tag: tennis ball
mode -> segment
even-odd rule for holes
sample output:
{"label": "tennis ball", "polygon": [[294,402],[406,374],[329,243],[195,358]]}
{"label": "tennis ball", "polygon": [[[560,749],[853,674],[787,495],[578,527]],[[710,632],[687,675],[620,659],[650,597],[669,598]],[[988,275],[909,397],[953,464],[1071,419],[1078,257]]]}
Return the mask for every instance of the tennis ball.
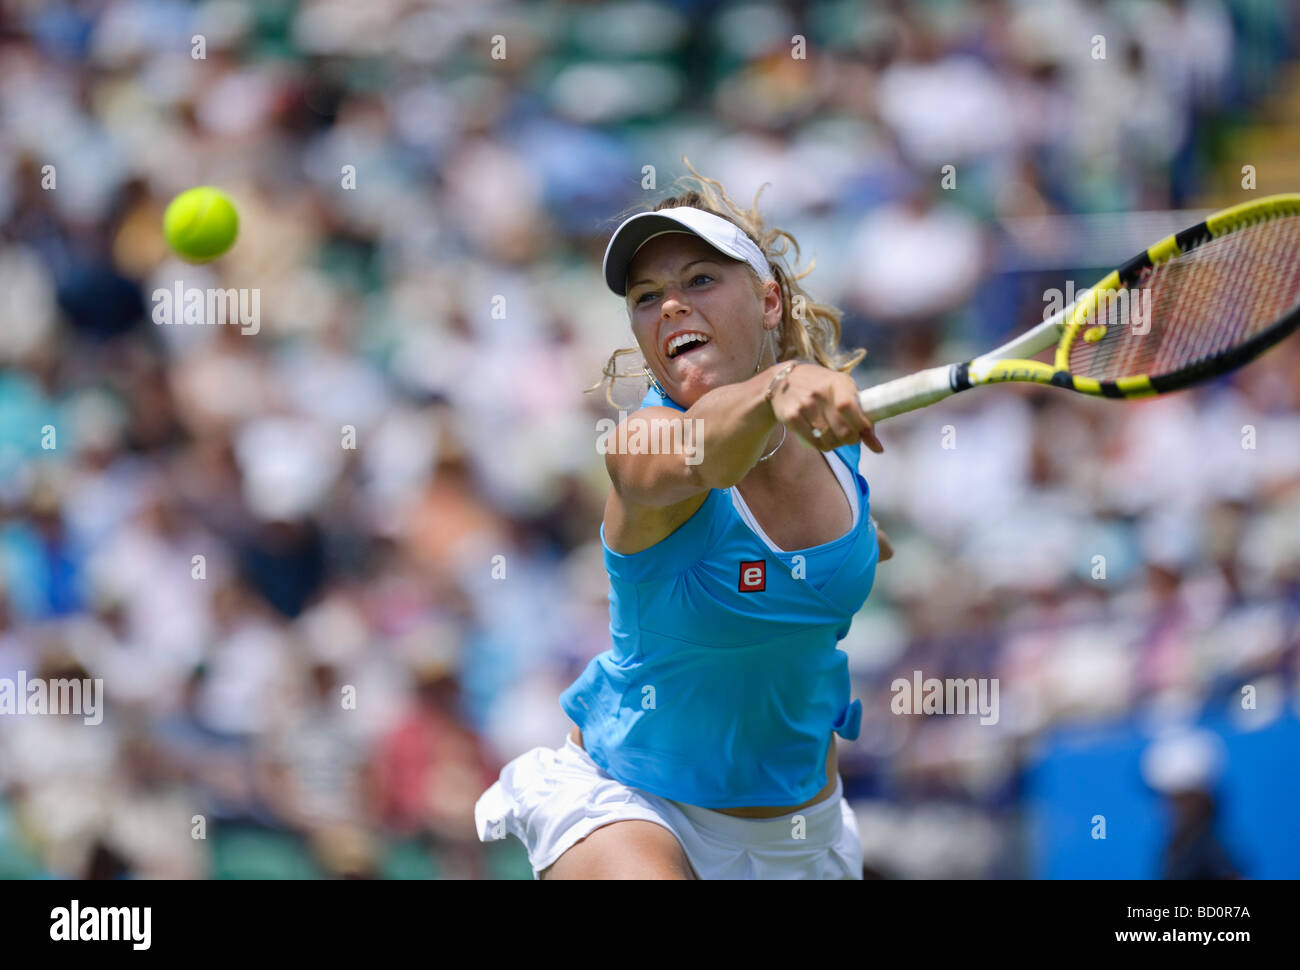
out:
{"label": "tennis ball", "polygon": [[224,193],[210,186],[200,186],[185,191],[176,196],[168,205],[163,218],[164,235],[170,246],[185,260],[192,263],[204,263],[219,257],[228,250],[235,240],[238,230],[238,214],[232,202]]}

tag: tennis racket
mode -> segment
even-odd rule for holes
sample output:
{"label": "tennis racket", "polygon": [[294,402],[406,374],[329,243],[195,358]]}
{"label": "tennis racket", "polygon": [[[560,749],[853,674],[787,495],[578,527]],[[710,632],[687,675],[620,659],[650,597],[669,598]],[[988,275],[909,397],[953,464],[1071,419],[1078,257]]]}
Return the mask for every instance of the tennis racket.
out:
{"label": "tennis racket", "polygon": [[[1300,325],[1300,193],[1270,196],[1217,212],[1196,226],[1163,239],[1113,271],[1066,308],[1010,342],[972,360],[928,369],[863,390],[859,395],[863,410],[872,423],[926,406],[973,387],[1010,381],[1035,382],[1108,398],[1138,398],[1179,390],[1241,367],[1283,339]],[[1056,345],[1052,364],[1030,358]]]}

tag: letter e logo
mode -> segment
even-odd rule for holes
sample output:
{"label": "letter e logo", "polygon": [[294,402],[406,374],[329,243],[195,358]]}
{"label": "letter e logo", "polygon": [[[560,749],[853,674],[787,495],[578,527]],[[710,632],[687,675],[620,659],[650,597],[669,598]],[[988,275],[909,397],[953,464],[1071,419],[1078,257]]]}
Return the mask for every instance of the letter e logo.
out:
{"label": "letter e logo", "polygon": [[763,559],[756,561],[741,561],[740,568],[738,591],[743,592],[765,591],[765,571],[766,563]]}

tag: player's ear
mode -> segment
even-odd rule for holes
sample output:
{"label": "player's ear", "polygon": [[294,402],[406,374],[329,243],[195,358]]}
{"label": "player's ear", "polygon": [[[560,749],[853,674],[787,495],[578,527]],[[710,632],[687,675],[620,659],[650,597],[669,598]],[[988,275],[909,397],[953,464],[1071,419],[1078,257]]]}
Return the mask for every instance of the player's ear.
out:
{"label": "player's ear", "polygon": [[780,286],[774,281],[767,281],[762,284],[761,298],[763,303],[764,323],[766,329],[779,330],[783,315],[783,307]]}

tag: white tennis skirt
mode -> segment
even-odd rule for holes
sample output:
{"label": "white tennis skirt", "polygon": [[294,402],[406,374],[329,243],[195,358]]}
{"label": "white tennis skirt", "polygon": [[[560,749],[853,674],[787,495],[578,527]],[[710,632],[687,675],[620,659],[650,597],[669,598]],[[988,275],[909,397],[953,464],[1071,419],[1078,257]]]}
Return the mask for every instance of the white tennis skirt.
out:
{"label": "white tennis skirt", "polygon": [[844,796],[839,775],[833,796],[800,811],[768,819],[747,819],[673,801],[623,785],[604,771],[568,736],[559,748],[536,747],[507,763],[498,780],[475,803],[475,821],[480,841],[489,842],[513,835],[525,845],[535,879],[567,850],[600,826],[622,820],[637,819],[658,823],[675,834],[700,879],[863,879],[863,854],[856,816]]}

